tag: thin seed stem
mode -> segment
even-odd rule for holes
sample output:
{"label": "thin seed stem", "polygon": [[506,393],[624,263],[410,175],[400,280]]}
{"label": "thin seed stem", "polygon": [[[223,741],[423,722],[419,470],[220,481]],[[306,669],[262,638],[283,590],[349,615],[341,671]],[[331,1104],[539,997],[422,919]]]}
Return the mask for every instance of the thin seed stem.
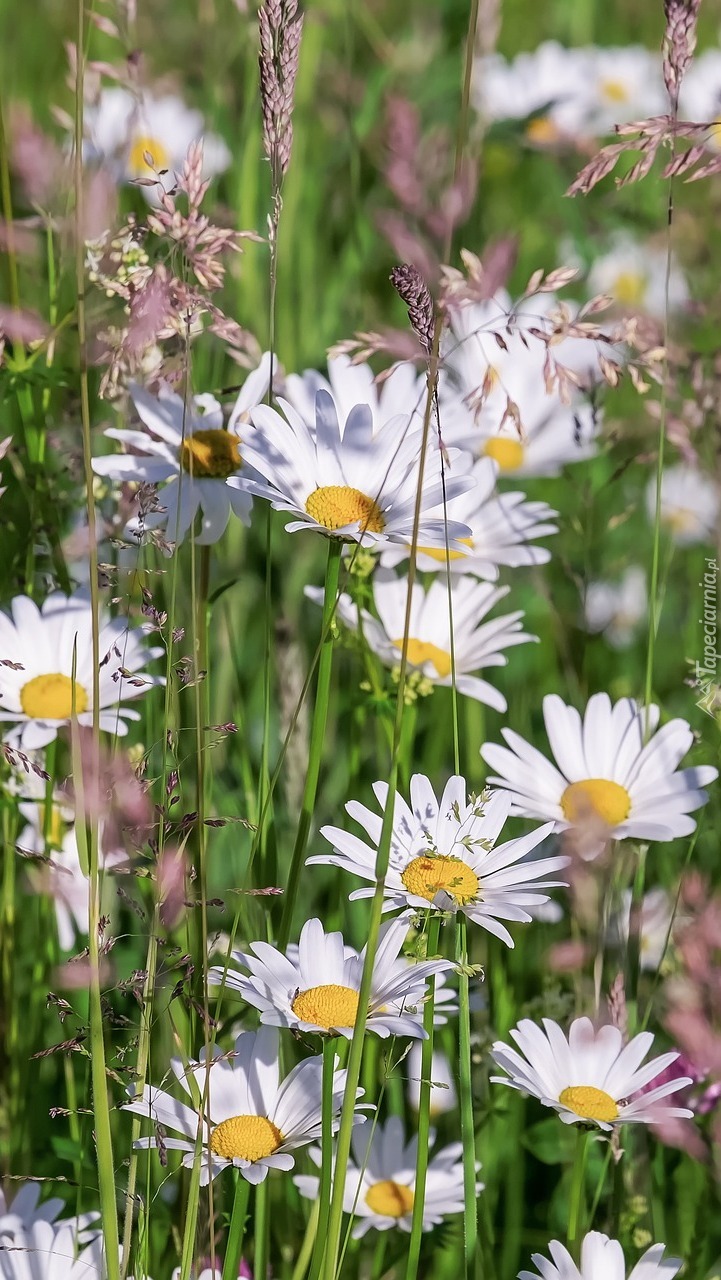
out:
{"label": "thin seed stem", "polygon": [[312,1259],[309,1280],[317,1280],[321,1273],[325,1248],[330,1205],[332,1176],[333,1080],[335,1065],[336,1046],[334,1037],[327,1037],[324,1042],[323,1049],[321,1169],[319,1192],[319,1213],[315,1246]]}
{"label": "thin seed stem", "polygon": [[[417,1127],[417,1148],[411,1231],[405,1272],[406,1280],[414,1280],[417,1274],[423,1230],[426,1182],[429,1159],[430,1129],[430,1110],[435,1008],[435,976],[429,981],[430,995],[424,1007],[423,1024],[426,1037],[422,1044],[420,1091]],[[429,918],[427,941],[427,953],[431,958],[437,953],[440,933],[440,915],[435,911]]]}
{"label": "thin seed stem", "polygon": [[472,1275],[478,1246],[476,1176],[475,1130],[473,1105],[468,958],[466,917],[459,912],[457,918],[456,934],[457,960],[460,966],[459,983],[459,1074],[464,1194],[464,1275]]}
{"label": "thin seed stem", "polygon": [[573,1169],[572,1168],[569,1210],[568,1247],[574,1259],[578,1260],[582,1220],[584,1213],[585,1167],[588,1139],[588,1130],[579,1125],[576,1132],[576,1140]]}
{"label": "thin seed stem", "polygon": [[333,645],[332,619],[336,606],[341,561],[342,541],[332,537],[329,541],[322,619],[322,646],[318,666],[318,677],[308,753],[308,763],[300,814],[285,894],[283,911],[278,932],[278,948],[283,951],[288,942],[302,865],[307,845],[316,798],[326,727],[329,700]]}

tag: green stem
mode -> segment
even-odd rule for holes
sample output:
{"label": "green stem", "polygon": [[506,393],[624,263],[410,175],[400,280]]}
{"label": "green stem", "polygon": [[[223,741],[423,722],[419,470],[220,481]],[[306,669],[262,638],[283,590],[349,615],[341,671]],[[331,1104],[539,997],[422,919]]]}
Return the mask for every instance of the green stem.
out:
{"label": "green stem", "polygon": [[576,1145],[572,1172],[569,1211],[568,1248],[575,1260],[578,1260],[581,1229],[581,1223],[583,1216],[585,1180],[585,1165],[588,1140],[588,1131],[582,1127],[578,1127],[576,1134]]}
{"label": "green stem", "polygon": [[[159,905],[156,905],[151,922],[146,963],[146,975],[143,987],[136,1070],[136,1092],[141,1094],[145,1083],[149,1057],[153,999],[157,962],[157,935],[159,927]],[[133,1220],[133,1210],[137,1178],[138,1152],[134,1146],[141,1133],[142,1117],[133,1117],[131,1136],[131,1153],[128,1171],[121,1268],[121,1280],[125,1280],[129,1270]]]}
{"label": "green stem", "polygon": [[266,1280],[268,1273],[270,1235],[269,1200],[269,1184],[270,1180],[267,1176],[264,1181],[257,1186],[255,1202],[255,1249],[253,1273],[259,1280]]}
{"label": "green stem", "polygon": [[[423,1229],[423,1222],[430,1139],[430,1113],[435,1004],[435,977],[430,978],[430,995],[424,1007],[423,1024],[426,1037],[422,1044],[420,1093],[417,1126],[417,1147],[411,1230],[405,1273],[406,1280],[414,1280],[417,1275]],[[427,939],[427,953],[429,957],[435,956],[438,950],[440,927],[440,915],[434,912],[429,919]]]}
{"label": "green stem", "polygon": [[320,1207],[318,1200],[312,1206],[303,1241],[292,1273],[291,1280],[304,1280],[311,1258],[317,1231]]}
{"label": "green stem", "polygon": [[326,726],[330,687],[333,645],[332,618],[335,612],[341,561],[342,541],[332,537],[329,541],[322,620],[322,645],[318,667],[318,674],[308,756],[308,764],[299,821],[291,861],[277,943],[280,950],[284,949],[288,942],[300,875],[307,844],[315,804]]}
{"label": "green stem", "polygon": [[610,1141],[606,1144],[607,1148],[588,1218],[588,1228],[592,1229],[598,1209],[605,1184],[608,1171],[613,1154],[613,1150]]}
{"label": "green stem", "polygon": [[472,1275],[478,1246],[476,1175],[475,1129],[473,1104],[468,958],[466,917],[460,912],[457,918],[457,934],[456,938],[457,958],[460,966],[459,983],[459,1075],[462,1143],[463,1147],[464,1218],[464,1275]]}
{"label": "green stem", "polygon": [[324,1042],[323,1054],[322,1104],[321,1173],[319,1191],[319,1213],[315,1246],[313,1253],[309,1280],[318,1280],[321,1273],[326,1242],[326,1237],[330,1207],[332,1174],[333,1082],[336,1047],[334,1037],[327,1037]]}
{"label": "green stem", "polygon": [[237,1280],[242,1254],[250,1187],[251,1186],[239,1171],[236,1175],[236,1183],[222,1275],[222,1280]]}

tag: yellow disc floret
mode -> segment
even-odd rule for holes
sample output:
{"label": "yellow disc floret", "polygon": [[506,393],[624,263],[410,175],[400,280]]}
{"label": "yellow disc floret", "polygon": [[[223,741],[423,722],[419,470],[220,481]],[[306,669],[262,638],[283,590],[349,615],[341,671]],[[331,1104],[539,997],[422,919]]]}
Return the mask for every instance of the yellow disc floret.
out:
{"label": "yellow disc floret", "polygon": [[647,289],[647,279],[642,273],[631,271],[621,271],[614,280],[611,292],[618,302],[625,306],[639,306],[643,304]]}
{"label": "yellow disc floret", "polygon": [[382,533],[385,523],[381,509],[376,501],[361,491],[350,486],[331,485],[319,487],[310,494],[306,501],[306,512],[319,524],[331,531],[358,523],[362,532]]}
{"label": "yellow disc floret", "polygon": [[439,891],[443,890],[452,896],[461,907],[474,900],[478,896],[479,881],[477,876],[470,866],[460,859],[447,856],[421,855],[415,858],[410,862],[401,875],[402,882],[410,894],[432,902]]}
{"label": "yellow disc floret", "polygon": [[484,454],[496,461],[502,471],[515,471],[523,464],[525,453],[523,445],[520,440],[506,436],[493,436],[486,440],[484,446]]}
{"label": "yellow disc floret", "polygon": [[[151,175],[153,171],[164,171],[170,167],[170,157],[165,147],[156,139],[152,137],[141,135],[134,139],[129,152],[127,164],[129,172],[136,177],[142,177],[146,178]],[[146,153],[152,158],[152,167],[146,160]]]}
{"label": "yellow disc floret", "polygon": [[575,825],[594,817],[600,818],[607,826],[614,827],[622,823],[627,818],[631,808],[630,794],[619,784],[610,780],[594,778],[576,782],[566,788],[561,798],[561,807],[567,821]]}
{"label": "yellow disc floret", "polygon": [[210,1148],[213,1153],[228,1160],[239,1158],[253,1162],[273,1154],[282,1143],[283,1137],[277,1127],[266,1117],[258,1115],[238,1115],[221,1122],[213,1131],[210,1138]]}
{"label": "yellow disc floret", "polygon": [[[430,642],[409,638],[407,644],[407,657],[410,664],[415,667],[421,667],[426,663],[430,662],[435,668],[439,678],[446,679],[451,673],[451,654]],[[402,651],[403,647],[403,638],[392,640],[395,647]]]}
{"label": "yellow disc floret", "polygon": [[299,1020],[328,1030],[354,1027],[357,1018],[359,994],[356,989],[336,984],[327,984],[313,987],[299,992],[291,1004],[292,1011]]}
{"label": "yellow disc floret", "polygon": [[[432,547],[418,546],[417,551],[418,555],[423,555],[441,563],[445,563],[447,558],[451,561],[465,558],[465,553],[460,551],[450,550],[440,547]],[[462,538],[457,541],[472,550],[473,542],[471,538]]]}
{"label": "yellow disc floret", "polygon": [[210,478],[225,479],[239,470],[242,464],[239,448],[239,441],[236,436],[223,429],[201,429],[186,438],[181,445],[180,458],[182,468],[197,478]]}
{"label": "yellow disc floret", "polygon": [[59,673],[50,673],[35,677],[26,683],[20,691],[20,701],[23,713],[29,718],[36,720],[69,720],[74,710],[77,716],[88,710],[88,699],[85,689],[66,675]]}
{"label": "yellow disc floret", "polygon": [[365,1200],[368,1207],[375,1214],[386,1217],[399,1218],[411,1212],[413,1208],[414,1198],[413,1190],[409,1186],[397,1183],[391,1180],[385,1180],[373,1184],[366,1193]]}
{"label": "yellow disc floret", "polygon": [[619,1115],[619,1109],[614,1099],[606,1092],[593,1086],[578,1085],[568,1087],[562,1091],[559,1097],[559,1102],[581,1118],[609,1123],[617,1119]]}
{"label": "yellow disc floret", "polygon": [[619,104],[627,102],[630,98],[628,87],[622,81],[611,78],[600,81],[600,90],[603,97],[608,101],[615,104]]}

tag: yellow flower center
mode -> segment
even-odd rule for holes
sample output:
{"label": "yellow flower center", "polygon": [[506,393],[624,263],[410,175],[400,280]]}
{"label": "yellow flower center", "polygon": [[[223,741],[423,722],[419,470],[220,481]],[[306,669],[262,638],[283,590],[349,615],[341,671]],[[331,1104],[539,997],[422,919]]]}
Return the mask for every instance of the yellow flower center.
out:
{"label": "yellow flower center", "polygon": [[[450,561],[454,561],[460,559],[465,558],[465,553],[459,551],[449,550],[447,554],[445,548],[431,547],[420,547],[416,548],[419,555],[424,555],[438,562],[445,563],[447,555]],[[473,541],[470,537],[457,540],[463,545],[471,549],[473,548]]]}
{"label": "yellow flower center", "polygon": [[583,1119],[611,1122],[617,1119],[619,1114],[618,1106],[612,1097],[604,1091],[592,1086],[581,1086],[569,1086],[559,1095],[559,1102]]}
{"label": "yellow flower center", "polygon": [[50,673],[35,677],[25,684],[20,691],[20,700],[22,709],[25,715],[34,720],[66,720],[70,718],[73,710],[73,697],[75,714],[79,715],[86,711],[88,704],[87,694],[82,686],[62,673]]}
{"label": "yellow flower center", "polygon": [[373,1213],[386,1217],[399,1218],[413,1211],[414,1193],[409,1186],[397,1183],[391,1180],[384,1180],[372,1185],[367,1192],[365,1197],[366,1203]]}
{"label": "yellow flower center", "polygon": [[611,78],[601,81],[599,88],[602,96],[608,101],[612,103],[626,103],[629,99],[629,93],[628,86],[622,81]]}
{"label": "yellow flower center", "polygon": [[[133,141],[128,157],[128,169],[134,176],[145,178],[151,175],[153,170],[160,171],[167,170],[170,166],[170,157],[165,147],[155,138],[141,134]],[[145,152],[150,155],[153,163],[151,168],[145,158]]]}
{"label": "yellow flower center", "polygon": [[421,855],[411,861],[402,874],[401,879],[408,892],[432,903],[439,891],[443,890],[452,896],[461,907],[477,897],[479,886],[478,877],[468,864],[457,858],[446,856]]}
{"label": "yellow flower center", "polygon": [[485,441],[484,454],[496,461],[502,471],[515,471],[523,464],[525,451],[523,444],[517,439],[505,436],[495,436]]}
{"label": "yellow flower center", "polygon": [[669,528],[672,533],[679,535],[687,533],[696,528],[697,524],[697,518],[694,512],[686,508],[680,507],[674,507],[662,512],[662,519],[664,524]]}
{"label": "yellow flower center", "polygon": [[568,785],[561,798],[561,806],[565,817],[571,824],[578,824],[593,816],[600,818],[610,827],[615,827],[627,819],[631,806],[630,797],[626,789],[616,782],[604,779],[588,779]]}
{"label": "yellow flower center", "polygon": [[186,438],[181,445],[180,458],[182,468],[197,478],[213,478],[224,479],[239,470],[242,464],[237,437],[224,429],[201,429]]}
{"label": "yellow flower center", "polygon": [[[451,672],[451,657],[449,652],[441,649],[432,643],[412,638],[409,638],[407,645],[407,657],[410,664],[415,667],[421,667],[428,662],[432,663],[441,679],[447,678]],[[402,652],[403,646],[403,638],[392,640],[393,645]]]}
{"label": "yellow flower center", "polygon": [[[60,809],[53,805],[50,811],[46,839],[49,846],[59,851],[62,847],[64,836],[68,825],[62,815]],[[39,822],[40,832],[46,833],[46,805],[42,803],[39,807]]]}
{"label": "yellow flower center", "polygon": [[385,526],[383,514],[376,501],[361,491],[350,486],[331,485],[319,487],[308,496],[306,503],[306,512],[322,526],[333,531],[359,522],[362,531],[381,533]]}
{"label": "yellow flower center", "polygon": [[328,1030],[353,1027],[357,1018],[359,995],[358,990],[335,984],[328,984],[310,988],[300,992],[292,1002],[292,1010],[299,1020]]}
{"label": "yellow flower center", "polygon": [[611,292],[622,305],[630,306],[641,305],[645,298],[647,287],[647,282],[645,277],[642,273],[630,271],[623,271],[618,274],[613,284]]}
{"label": "yellow flower center", "polygon": [[210,1138],[210,1148],[213,1153],[226,1159],[242,1158],[252,1162],[273,1154],[283,1141],[282,1134],[274,1124],[265,1117],[257,1115],[238,1115],[224,1121],[215,1128]]}
{"label": "yellow flower center", "polygon": [[716,120],[711,127],[710,132],[711,139],[718,145],[721,146],[721,120]]}
{"label": "yellow flower center", "polygon": [[526,137],[532,143],[540,145],[550,145],[556,143],[559,139],[559,129],[549,116],[539,116],[528,122],[526,129]]}

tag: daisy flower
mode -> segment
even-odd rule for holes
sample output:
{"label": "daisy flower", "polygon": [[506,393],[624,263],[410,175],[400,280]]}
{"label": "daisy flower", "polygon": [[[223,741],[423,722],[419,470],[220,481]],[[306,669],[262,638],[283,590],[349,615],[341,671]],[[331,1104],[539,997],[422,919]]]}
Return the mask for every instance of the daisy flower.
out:
{"label": "daisy flower", "polygon": [[661,60],[657,52],[637,45],[621,47],[590,47],[587,51],[587,64],[585,130],[594,135],[611,133],[615,124],[642,119],[661,113],[668,109],[668,101],[663,82]]}
{"label": "daisy flower", "polygon": [[[290,1170],[294,1164],[293,1151],[321,1137],[322,1057],[314,1057],[298,1063],[282,1081],[280,1075],[278,1032],[273,1027],[263,1027],[257,1032],[240,1033],[230,1056],[216,1048],[209,1064],[202,1050],[199,1062],[191,1062],[187,1071],[179,1059],[170,1060],[176,1079],[188,1095],[200,1099],[202,1131],[201,1185],[205,1185],[227,1167],[235,1167],[249,1183],[257,1184],[265,1180],[269,1169]],[[182,1165],[192,1168],[199,1125],[198,1109],[178,1100],[165,1090],[146,1085],[141,1095],[123,1108],[183,1135],[179,1138],[162,1138],[162,1147],[183,1152]],[[346,1070],[334,1071],[332,1112],[335,1131],[345,1089]],[[159,1146],[156,1137],[140,1139],[135,1146],[145,1149]],[[366,1116],[356,1115],[356,1123],[362,1122]],[[193,1076],[194,1087],[189,1083],[188,1076]]]}
{"label": "daisy flower", "polygon": [[19,1231],[30,1229],[38,1222],[51,1223],[56,1230],[62,1226],[73,1228],[83,1233],[82,1238],[89,1239],[91,1233],[86,1229],[101,1216],[98,1212],[91,1212],[59,1221],[57,1216],[67,1208],[62,1198],[53,1197],[40,1204],[40,1186],[36,1183],[29,1182],[21,1184],[9,1203],[0,1186],[0,1237],[13,1236]]}
{"label": "daisy flower", "polygon": [[[547,563],[551,554],[548,548],[532,545],[534,539],[556,533],[557,525],[551,522],[558,513],[543,502],[529,502],[523,492],[499,493],[495,489],[499,466],[491,457],[484,457],[477,460],[470,473],[477,485],[447,504],[448,516],[466,524],[470,530],[470,536],[463,540],[467,552],[450,550],[447,557],[445,548],[418,547],[416,563],[420,570],[431,572],[443,571],[448,566],[454,574],[470,574],[495,582],[499,575],[499,565],[514,567]],[[382,549],[380,561],[385,568],[394,566],[409,558],[411,548],[390,544]]]}
{"label": "daisy flower", "polygon": [[[458,1105],[458,1099],[453,1070],[447,1055],[440,1050],[433,1050],[430,1078],[430,1115],[440,1116],[456,1109]],[[409,1104],[414,1111],[418,1112],[420,1104],[420,1089],[422,1077],[422,1047],[419,1041],[414,1041],[405,1060],[407,1072],[407,1092]]]}
{"label": "daisy flower", "polygon": [[[656,887],[643,896],[633,932],[637,939],[640,969],[655,973],[659,969],[668,948],[674,915],[673,904],[664,888]],[[627,946],[631,929],[632,890],[623,890],[619,910],[613,914],[610,924],[610,935],[617,943]]]}
{"label": "daisy flower", "polygon": [[656,1087],[648,1087],[679,1055],[675,1052],[665,1053],[641,1066],[653,1044],[654,1036],[648,1032],[638,1034],[625,1044],[619,1028],[608,1024],[596,1030],[589,1018],[581,1017],[572,1021],[567,1038],[557,1022],[543,1018],[543,1029],[529,1019],[522,1019],[510,1033],[518,1050],[499,1041],[493,1045],[491,1053],[495,1063],[508,1075],[491,1077],[492,1082],[503,1084],[539,1099],[543,1105],[553,1108],[565,1124],[588,1123],[610,1132],[614,1126],[626,1123],[659,1123],[671,1117],[690,1118],[694,1114],[686,1108],[670,1106],[661,1100],[692,1082],[688,1076],[666,1081]]}
{"label": "daisy flower", "polygon": [[[214,1269],[209,1266],[205,1267],[199,1272],[191,1274],[191,1280],[195,1280],[196,1275],[198,1280],[221,1280],[222,1274],[222,1261],[216,1256],[216,1265]],[[253,1280],[253,1276],[248,1264],[242,1259],[238,1271],[238,1276],[239,1280]],[[173,1271],[172,1280],[181,1280],[181,1275],[182,1269],[179,1267]]]}
{"label": "daisy flower", "polygon": [[379,382],[368,363],[353,363],[346,354],[329,355],[327,364],[328,378],[313,370],[307,370],[301,375],[289,374],[284,382],[286,399],[303,419],[309,429],[314,432],[316,420],[316,396],[319,390],[323,390],[332,396],[340,422],[346,422],[355,406],[360,404],[367,405],[371,410],[375,431],[395,417],[412,418],[414,427],[422,427],[427,391],[426,374],[420,374],[411,362],[400,362]]}
{"label": "daisy flower", "polygon": [[[270,501],[274,509],[287,511],[298,517],[285,526],[289,532],[310,528],[341,539],[369,544],[390,541],[409,542],[413,533],[421,433],[410,426],[408,416],[390,419],[374,432],[372,409],[368,404],[356,404],[341,427],[333,398],[323,388],[316,393],[314,431],[288,401],[278,399],[286,418],[270,407],[260,405],[251,415],[254,429],[246,435],[244,458],[260,476],[259,481],[234,475],[227,483]],[[446,537],[442,509],[443,499],[438,448],[431,442],[424,474],[419,539],[430,545],[444,546]],[[473,485],[471,478],[460,475],[446,479],[447,497],[453,497]],[[448,534],[452,542],[469,534],[466,526],[451,524]]]}
{"label": "daisy flower", "polygon": [[549,145],[576,137],[581,133],[586,113],[588,51],[577,48],[567,48],[555,41],[544,41],[535,50],[520,53],[510,61],[497,54],[481,57],[474,62],[472,88],[474,105],[482,117],[489,121],[514,119],[527,121],[526,136],[530,144]]}
{"label": "daisy flower", "polygon": [[670,1257],[663,1258],[665,1244],[655,1244],[646,1250],[639,1261],[628,1274],[623,1249],[620,1243],[599,1232],[590,1232],[584,1237],[581,1247],[580,1266],[576,1264],[567,1249],[558,1241],[551,1241],[548,1247],[552,1262],[539,1253],[531,1256],[537,1272],[522,1271],[519,1275],[519,1280],[539,1280],[539,1276],[546,1280],[672,1280],[682,1266],[682,1260]]}
{"label": "daisy flower", "polygon": [[[299,940],[297,959],[292,959],[264,941],[251,944],[248,953],[233,952],[233,961],[248,973],[212,968],[209,980],[212,985],[224,984],[261,1012],[261,1023],[300,1031],[337,1034],[352,1039],[366,950],[349,952],[339,932],[326,933],[318,918],[305,922]],[[365,1029],[385,1038],[391,1035],[427,1038],[422,1025],[424,1003],[428,995],[427,978],[454,967],[449,960],[436,959],[411,965],[400,952],[409,930],[409,919],[400,917],[381,927],[375,960]]]}
{"label": "daisy flower", "polygon": [[616,649],[627,648],[633,643],[639,624],[646,619],[648,598],[645,571],[639,566],[629,566],[618,583],[596,581],[588,584],[584,600],[584,618],[586,629],[593,633],[603,632],[610,645]]}
{"label": "daisy flower", "polygon": [[[495,588],[488,583],[454,577],[451,582],[454,652],[457,690],[500,711],[506,710],[506,700],[492,685],[472,673],[487,667],[505,666],[507,662],[503,649],[538,639],[521,630],[522,610],[484,622],[485,615],[509,593],[510,587]],[[436,578],[426,589],[417,582],[412,587],[409,638],[407,648],[408,664],[433,685],[452,686],[451,639],[447,583]],[[401,660],[405,623],[407,581],[381,569],[373,576],[373,600],[379,619],[364,610],[360,612],[364,640],[386,666],[396,668]],[[349,595],[342,593],[337,600],[336,617],[352,631],[359,630],[359,610]],[[309,586],[304,593],[317,604],[322,604],[323,591]]]}
{"label": "daisy flower", "polygon": [[[418,773],[410,779],[410,805],[396,792],[389,862],[384,891],[384,910],[412,908],[427,911],[430,905],[444,911],[459,911],[512,947],[514,942],[501,920],[530,922],[527,908],[547,901],[547,895],[538,891],[564,882],[546,877],[568,863],[565,856],[528,861],[526,856],[554,829],[550,823],[525,836],[494,847],[511,810],[511,798],[499,792],[487,799],[469,796],[465,778],[452,776],[438,800],[427,777]],[[380,809],[380,815],[352,800],[345,809],[369,836],[369,843],[338,827],[324,826],[320,832],[333,846],[334,852],[309,857],[308,864],[328,863],[370,881],[370,886],[351,893],[351,899],[372,896],[375,891],[375,866],[388,795],[387,783],[377,782],[373,787]]]}
{"label": "daisy flower", "polygon": [[658,728],[660,713],[658,706],[644,708],[628,697],[613,705],[605,692],[590,698],[583,717],[557,695],[547,695],[542,702],[546,732],[555,758],[553,763],[511,729],[501,730],[508,747],[485,743],[480,751],[485,762],[499,773],[487,780],[510,793],[513,814],[552,821],[557,832],[593,821],[602,825],[608,840],[625,838],[666,841],[692,833],[697,823],[687,815],[707,802],[708,796],[701,788],[718,777],[716,768],[704,766],[678,770],[677,766],[693,744],[693,732],[685,720],[675,719]]}
{"label": "daisy flower", "polygon": [[[526,331],[530,328],[550,329],[547,317],[557,300],[548,296],[525,301],[523,309],[514,309],[510,296],[502,291],[486,303],[458,305],[451,313],[451,336],[446,340],[444,356],[445,375],[439,387],[440,417],[443,440],[450,445],[495,459],[503,476],[557,476],[565,464],[590,458],[596,451],[597,424],[592,408],[580,399],[565,405],[557,391],[547,392],[544,371],[547,353],[546,343]],[[570,338],[553,345],[554,358],[573,369],[585,382],[594,380],[598,357],[593,343]],[[509,400],[516,407],[521,426],[506,415]],[[492,333],[501,331],[506,349],[500,349]]]}
{"label": "daisy flower", "polygon": [[[60,796],[53,799],[47,836],[45,832],[45,800],[22,800],[18,806],[20,814],[27,820],[18,837],[17,846],[21,851],[40,856],[47,860],[40,873],[32,874],[31,879],[36,891],[49,894],[53,899],[60,947],[67,952],[75,946],[76,934],[87,935],[89,915],[89,882],[81,868],[73,812]],[[127,852],[122,848],[103,850],[102,825],[100,835],[100,868],[103,873],[128,864]]]}
{"label": "daisy flower", "polygon": [[[683,464],[666,468],[663,472],[661,484],[660,518],[675,543],[680,546],[713,541],[716,535],[719,513],[719,488],[711,478],[693,466]],[[646,494],[646,503],[649,520],[654,523],[656,508],[656,477],[649,479]]]}
{"label": "daisy flower", "polygon": [[[615,237],[608,252],[594,259],[588,275],[588,292],[593,295],[609,295],[620,307],[643,312],[662,320],[666,311],[666,279],[667,257],[666,249],[640,242],[627,233],[622,232]],[[687,304],[690,296],[686,277],[673,258],[668,284],[668,306],[670,311],[677,311]]]}
{"label": "daisy flower", "polygon": [[[11,602],[12,618],[0,612],[0,648],[5,663],[0,664],[0,720],[14,724],[4,739],[28,751],[40,749],[55,739],[60,729],[70,724],[73,710],[81,726],[93,725],[93,685],[92,652],[93,613],[88,593],[81,590],[69,597],[58,591],[47,597],[41,609],[27,596],[18,596]],[[111,619],[102,613],[99,620],[100,692],[99,725],[103,731],[119,735],[127,734],[127,720],[140,720],[139,712],[120,704],[143,695],[150,687],[164,683],[164,677],[150,676],[143,670],[144,664],[163,655],[163,648],[147,646],[145,627],[130,628],[126,618]]]}
{"label": "daisy flower", "polygon": [[[396,1228],[406,1232],[411,1230],[414,1195],[417,1146],[417,1136],[406,1143],[403,1122],[398,1116],[392,1116],[384,1124],[380,1123],[362,1137],[355,1131],[352,1136],[352,1156],[347,1165],[342,1209],[356,1219],[351,1233],[357,1239],[373,1228],[382,1231]],[[429,1230],[449,1216],[463,1211],[462,1143],[452,1143],[429,1158],[423,1216],[423,1231]],[[318,1177],[298,1175],[293,1179],[303,1197],[317,1200],[319,1184]],[[312,1147],[309,1153],[316,1164],[320,1165],[320,1151]],[[435,1132],[429,1132],[429,1147],[435,1142]],[[482,1191],[483,1184],[477,1183],[476,1192]]]}
{"label": "daisy flower", "polygon": [[93,458],[92,463],[95,473],[117,481],[158,484],[162,512],[134,518],[127,525],[126,536],[139,541],[147,529],[163,528],[171,541],[180,544],[192,527],[200,510],[203,527],[195,542],[205,546],[221,539],[232,513],[248,524],[253,500],[246,492],[231,488],[225,482],[244,467],[245,459],[241,452],[241,438],[246,436],[249,411],[259,404],[267,390],[270,373],[270,358],[267,353],[245,382],[224,430],[222,408],[213,395],[196,395],[189,406],[166,386],[156,398],[135,383],[128,389],[145,430],[107,428],[105,435],[122,443],[129,452]]}
{"label": "daisy flower", "polygon": [[39,1218],[15,1231],[12,1237],[0,1237],[0,1280],[106,1280],[105,1249],[102,1234],[97,1232],[89,1243],[78,1252],[78,1245],[82,1238],[78,1234],[76,1222],[54,1223]]}
{"label": "daisy flower", "polygon": [[[161,183],[165,190],[172,190],[191,144],[203,140],[203,178],[209,179],[224,171],[231,162],[231,151],[218,135],[205,133],[202,113],[189,108],[178,95],[155,96],[147,91],[138,95],[122,87],[103,88],[97,104],[86,106],[84,114],[86,137],[86,160],[100,162],[112,172],[119,183],[141,180]],[[155,185],[141,187],[150,202],[157,201]],[[152,166],[147,163],[146,154],[152,158]]]}

